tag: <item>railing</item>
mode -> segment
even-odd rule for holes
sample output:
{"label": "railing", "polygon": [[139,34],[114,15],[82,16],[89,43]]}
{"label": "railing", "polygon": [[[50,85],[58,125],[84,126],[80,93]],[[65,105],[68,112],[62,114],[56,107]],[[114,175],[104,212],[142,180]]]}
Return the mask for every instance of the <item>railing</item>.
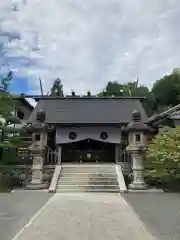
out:
{"label": "railing", "polygon": [[120,154],[120,161],[123,163],[127,163],[131,164],[131,153],[130,153],[125,150],[123,150]]}
{"label": "railing", "polygon": [[56,192],[56,188],[58,181],[62,166],[60,165],[56,165],[53,175],[50,185],[49,190],[49,192],[54,193]]}
{"label": "railing", "polygon": [[45,153],[44,165],[56,165],[58,162],[58,152],[57,150],[47,149]]}

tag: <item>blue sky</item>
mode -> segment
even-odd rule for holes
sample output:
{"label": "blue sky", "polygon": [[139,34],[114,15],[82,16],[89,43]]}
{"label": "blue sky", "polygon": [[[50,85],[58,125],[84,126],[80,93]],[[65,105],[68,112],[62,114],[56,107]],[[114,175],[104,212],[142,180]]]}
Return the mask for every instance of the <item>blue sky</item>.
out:
{"label": "blue sky", "polygon": [[13,76],[12,83],[10,85],[8,90],[13,93],[14,93],[18,94],[23,93],[27,94],[28,93],[30,89],[28,87],[28,82],[26,78]]}
{"label": "blue sky", "polygon": [[139,78],[140,83],[145,85],[151,87],[155,81],[174,69],[180,67],[180,50],[179,46],[180,40],[180,0],[92,0],[88,1],[82,0],[0,0],[0,67],[3,67],[3,71],[13,70],[17,78],[14,82],[14,88],[18,91],[27,87],[26,83],[28,80],[28,93],[40,93],[38,77],[41,76],[43,84],[44,92],[48,92],[55,78],[61,78],[64,86],[64,92],[68,93],[73,90],[79,94],[83,94],[90,90],[94,94],[100,91],[106,84],[110,80],[116,80],[122,83]]}

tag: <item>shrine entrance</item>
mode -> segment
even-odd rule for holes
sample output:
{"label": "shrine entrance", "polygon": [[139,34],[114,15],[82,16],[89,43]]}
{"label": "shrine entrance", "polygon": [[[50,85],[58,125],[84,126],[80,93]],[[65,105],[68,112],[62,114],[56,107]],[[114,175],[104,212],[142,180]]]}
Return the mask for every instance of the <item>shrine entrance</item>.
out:
{"label": "shrine entrance", "polygon": [[81,141],[65,144],[63,145],[62,150],[62,162],[67,163],[102,163],[115,162],[115,144],[108,143],[94,140],[90,139],[86,139]]}

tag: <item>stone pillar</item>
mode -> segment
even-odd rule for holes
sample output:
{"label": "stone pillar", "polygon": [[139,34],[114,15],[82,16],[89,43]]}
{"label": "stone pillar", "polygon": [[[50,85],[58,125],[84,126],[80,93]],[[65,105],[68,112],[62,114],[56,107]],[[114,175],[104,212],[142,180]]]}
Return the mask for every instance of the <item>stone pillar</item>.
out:
{"label": "stone pillar", "polygon": [[61,165],[62,157],[62,146],[60,145],[58,145],[58,164]]}
{"label": "stone pillar", "polygon": [[33,150],[35,151],[32,151],[33,156],[33,160],[32,173],[31,185],[35,185],[32,187],[35,189],[39,188],[38,189],[42,188],[40,186],[43,182],[43,163],[41,155],[40,155],[38,150]]}
{"label": "stone pillar", "polygon": [[36,144],[36,133],[32,133],[32,143],[31,147],[34,148],[35,148]]}
{"label": "stone pillar", "polygon": [[47,144],[47,133],[44,131],[42,131],[40,135],[40,148],[41,150],[45,150],[45,148]]}
{"label": "stone pillar", "polygon": [[32,172],[32,176],[30,184],[27,185],[26,188],[27,189],[35,190],[44,189],[48,187],[48,184],[43,182],[43,167],[44,155],[44,151],[37,147],[35,148],[37,149],[31,149],[32,154],[33,158]]}
{"label": "stone pillar", "polygon": [[141,154],[137,153],[133,153],[131,154],[132,158],[132,160],[133,166],[132,164],[133,176],[133,180],[131,184],[129,186],[130,189],[140,189],[144,190],[142,189],[147,189],[148,187],[144,180],[144,161],[142,153]]}

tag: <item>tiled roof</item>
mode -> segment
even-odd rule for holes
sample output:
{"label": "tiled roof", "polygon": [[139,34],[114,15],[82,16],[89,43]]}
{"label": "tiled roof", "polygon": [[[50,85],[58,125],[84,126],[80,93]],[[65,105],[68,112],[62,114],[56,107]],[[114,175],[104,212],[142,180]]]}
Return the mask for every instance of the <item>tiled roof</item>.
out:
{"label": "tiled roof", "polygon": [[29,122],[34,122],[36,119],[36,114],[40,109],[44,109],[46,116],[46,122],[51,123],[63,123],[67,124],[88,123],[92,124],[97,123],[105,123],[103,124],[112,123],[129,123],[131,120],[132,113],[135,109],[140,112],[142,116],[142,119],[145,123],[147,120],[147,116],[143,107],[139,99],[135,98],[134,99],[130,98],[97,98],[99,97],[93,98],[76,98],[78,97],[72,98],[48,98],[40,99],[34,109],[30,117]]}

